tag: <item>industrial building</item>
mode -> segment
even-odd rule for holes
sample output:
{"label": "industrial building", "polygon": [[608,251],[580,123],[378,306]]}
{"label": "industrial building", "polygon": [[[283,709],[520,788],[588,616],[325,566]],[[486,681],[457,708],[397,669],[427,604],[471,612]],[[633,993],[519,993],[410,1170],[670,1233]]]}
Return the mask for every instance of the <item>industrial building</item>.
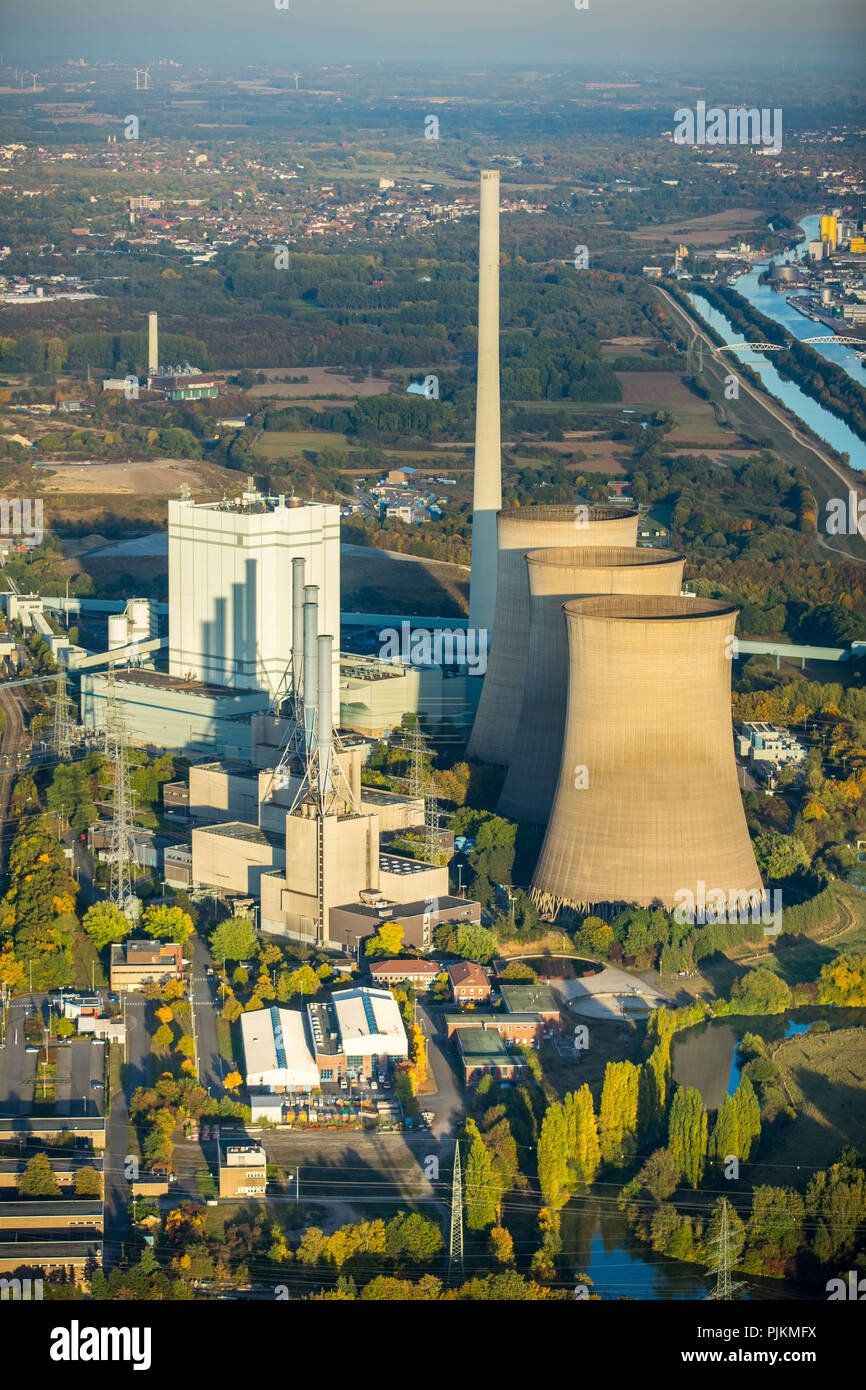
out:
{"label": "industrial building", "polygon": [[698,884],[760,898],[762,888],[739,791],[730,720],[731,658],[737,608],[721,601],[685,597],[615,596],[571,600],[565,604],[569,649],[569,693],[561,770],[543,847],[533,880],[533,898],[543,911],[573,910],[604,913],[616,905],[660,906],[673,911],[685,889],[695,894]]}
{"label": "industrial building", "polygon": [[618,506],[578,507],[571,505],[543,505],[501,510],[497,517],[498,546],[496,604],[488,665],[467,750],[469,756],[479,760],[508,767],[515,750],[528,658],[530,623],[530,595],[526,552],[540,548],[570,549],[585,546],[636,547],[638,511]]}
{"label": "industrial building", "polygon": [[149,983],[163,984],[170,980],[182,979],[184,967],[182,948],[179,943],[166,943],[148,939],[133,939],[112,943],[110,957],[110,986],[112,991],[139,990]]}
{"label": "industrial building", "polygon": [[529,631],[521,705],[512,757],[497,808],[502,816],[546,825],[559,776],[568,688],[568,644],[563,604],[570,599],[590,595],[642,593],[680,594],[685,557],[668,550],[588,546],[534,550],[526,555],[529,589]]}
{"label": "industrial building", "polygon": [[[119,714],[130,742],[162,748],[172,748],[190,755],[222,753],[229,757],[248,759],[250,755],[250,721],[252,716],[268,709],[269,698],[266,692],[255,690],[244,691],[146,669],[115,669],[116,698]],[[86,671],[81,674],[81,718],[86,727],[97,730],[104,729],[109,677],[107,673]]]}
{"label": "industrial building", "polygon": [[311,1001],[303,1010],[277,1006],[242,1014],[241,1021],[246,1085],[272,1092],[309,1092],[322,1084],[339,1083],[343,1080],[374,1080],[408,1057],[408,1044],[400,1010],[391,991],[372,988],[357,988],[336,992],[329,1001]]}
{"label": "industrial building", "polygon": [[739,754],[755,763],[770,763],[777,767],[796,766],[805,762],[808,750],[789,730],[779,728],[766,722],[745,722],[741,727],[737,738]]}
{"label": "industrial building", "polygon": [[249,1142],[244,1144],[221,1142],[219,1146],[219,1198],[235,1199],[242,1197],[265,1198],[267,1186],[266,1170],[267,1162],[265,1149],[261,1144]]}
{"label": "industrial building", "polygon": [[528,1073],[528,1065],[520,1053],[509,1051],[495,1028],[482,1025],[458,1029],[456,1035],[465,1086],[474,1088],[485,1075],[496,1079],[512,1081],[525,1077]]}
{"label": "industrial building", "polygon": [[[173,677],[193,679],[235,690],[264,690],[272,697],[287,693],[287,671],[292,645],[292,559],[299,557],[305,560],[307,582],[318,586],[323,631],[339,637],[340,567],[339,544],[340,515],[338,505],[307,503],[295,498],[267,496],[256,491],[251,482],[241,497],[216,503],[197,503],[187,498],[169,501],[169,671]],[[339,719],[339,656],[333,651],[332,718]]]}

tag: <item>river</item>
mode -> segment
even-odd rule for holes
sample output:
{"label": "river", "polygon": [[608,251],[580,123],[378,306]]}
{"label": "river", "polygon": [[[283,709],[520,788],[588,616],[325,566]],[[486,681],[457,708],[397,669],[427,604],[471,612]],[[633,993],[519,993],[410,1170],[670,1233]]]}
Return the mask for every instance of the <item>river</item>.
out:
{"label": "river", "polygon": [[[847,453],[851,466],[859,470],[866,470],[866,444],[841,420],[807,395],[794,382],[782,380],[770,356],[759,355],[756,348],[753,352],[736,354],[736,359],[748,362],[758,374],[768,392],[792,411],[813,430],[818,437],[840,453]],[[765,263],[737,278],[734,289],[760,312],[786,328],[794,338],[804,339],[831,331],[823,325],[815,324],[788,305],[786,297],[758,283],[760,274],[767,268]],[[687,292],[688,300],[704,322],[716,330],[727,343],[744,343],[746,339],[734,329],[727,317],[698,296]],[[846,371],[858,385],[863,386],[866,376],[852,350],[838,345],[815,345],[815,351]],[[778,263],[801,254],[817,225],[818,217],[807,217],[799,224],[804,230],[804,240],[789,254],[774,258]],[[840,334],[848,326],[839,323]]]}

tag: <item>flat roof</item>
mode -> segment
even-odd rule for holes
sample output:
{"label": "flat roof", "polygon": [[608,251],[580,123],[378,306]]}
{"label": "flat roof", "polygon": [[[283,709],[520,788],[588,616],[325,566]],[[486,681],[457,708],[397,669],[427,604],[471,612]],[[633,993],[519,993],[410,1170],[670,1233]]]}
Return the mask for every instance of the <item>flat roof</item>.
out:
{"label": "flat roof", "polygon": [[494,1028],[470,1027],[458,1031],[458,1043],[464,1060],[470,1062],[475,1059],[483,1059],[487,1065],[493,1060],[505,1062],[522,1061],[522,1057],[509,1051]]}
{"label": "flat roof", "polygon": [[[257,782],[260,770],[241,760],[228,758],[205,762],[191,764],[190,771],[212,771],[225,773],[232,776],[244,778]],[[188,786],[187,782],[179,785]]]}
{"label": "flat roof", "polygon": [[[354,902],[334,907],[332,911],[347,912],[377,923],[386,920],[382,915],[386,908],[377,908],[370,904],[358,902]],[[428,900],[416,900],[409,903],[393,904],[387,910],[388,920],[398,920],[406,917],[423,915],[429,911]],[[477,905],[474,901],[456,897],[440,897],[438,899],[438,916],[441,920],[443,911],[447,912],[460,908],[467,908]],[[425,864],[425,868],[432,867]]]}
{"label": "flat roof", "polygon": [[33,1265],[37,1266],[44,1262],[58,1263],[101,1255],[102,1249],[102,1237],[96,1237],[91,1233],[83,1234],[77,1239],[73,1237],[63,1241],[37,1241],[29,1242],[0,1240],[0,1260],[5,1261],[18,1257],[22,1266]]}
{"label": "flat roof", "polygon": [[40,1201],[23,1199],[0,1201],[0,1220],[21,1214],[22,1218],[56,1214],[64,1217],[74,1215],[102,1219],[103,1208],[102,1199],[65,1199],[60,1198]]}
{"label": "flat roof", "polygon": [[[179,692],[217,698],[224,698],[259,693],[258,687],[242,688],[235,688],[169,674],[165,672],[149,670],[141,668],[123,668],[115,670],[115,681],[174,692]],[[87,674],[107,680],[107,676],[100,671]]]}
{"label": "flat roof", "polygon": [[284,843],[282,838],[264,831],[260,827],[250,824],[239,822],[228,822],[217,825],[209,825],[196,828],[193,833],[215,835],[248,843],[281,847]]}
{"label": "flat roof", "polygon": [[403,876],[407,876],[428,871],[435,866],[426,862],[380,852],[379,857],[379,863],[380,871]]}
{"label": "flat roof", "polygon": [[507,1012],[529,1012],[560,1013],[561,1001],[553,989],[545,984],[513,983],[502,982],[498,987]]}

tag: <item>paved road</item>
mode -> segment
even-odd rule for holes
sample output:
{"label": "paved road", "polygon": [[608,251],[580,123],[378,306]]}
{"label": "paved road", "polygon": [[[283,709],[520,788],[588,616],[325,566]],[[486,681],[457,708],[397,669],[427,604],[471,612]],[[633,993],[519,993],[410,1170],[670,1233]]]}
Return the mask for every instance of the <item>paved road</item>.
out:
{"label": "paved road", "polygon": [[223,1083],[224,1065],[219,1053],[216,1022],[218,1014],[217,990],[215,985],[216,973],[210,978],[206,973],[208,968],[214,969],[213,959],[204,941],[196,934],[190,939],[193,950],[191,996],[194,1009],[200,1083],[218,1100],[224,1093]]}
{"label": "paved road", "polygon": [[428,1062],[437,1086],[437,1093],[418,1097],[421,1108],[432,1112],[435,1116],[431,1129],[437,1140],[453,1139],[462,1120],[465,1108],[455,1076],[445,1051],[447,1042],[444,1031],[440,1031],[441,1012],[419,1002],[417,1006],[417,1017],[427,1039]]}
{"label": "paved road", "polygon": [[[0,754],[14,760],[24,736],[24,724],[21,706],[16,693],[11,690],[4,690],[0,685],[0,705],[6,717],[5,727],[0,742]],[[14,832],[14,822],[9,819],[8,814],[12,785],[17,771],[12,767],[0,769],[0,874],[5,874],[8,852]]]}
{"label": "paved road", "polygon": [[5,1047],[0,1053],[0,1115],[18,1115],[32,1113],[33,1081],[36,1073],[37,1055],[25,1052],[27,1044],[24,1034],[24,1020],[35,1012],[45,995],[21,996],[10,1002],[5,1021]]}
{"label": "paved road", "polygon": [[128,1129],[129,1121],[128,1101],[136,1087],[149,1084],[149,1040],[145,1025],[145,1000],[141,995],[127,994],[125,998],[125,1016],[127,1027],[127,1063],[124,1069],[124,1087],[112,1093],[106,1136],[105,1167],[105,1220],[104,1265],[108,1270],[119,1261],[122,1245],[130,1239],[127,1211],[131,1190],[125,1170],[127,1156],[130,1150]]}

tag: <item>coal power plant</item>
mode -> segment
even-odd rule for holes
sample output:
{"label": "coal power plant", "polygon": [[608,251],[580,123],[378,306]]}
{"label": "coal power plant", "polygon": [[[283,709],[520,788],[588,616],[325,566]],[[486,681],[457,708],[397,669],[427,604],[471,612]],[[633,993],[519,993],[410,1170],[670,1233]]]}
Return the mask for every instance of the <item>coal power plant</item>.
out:
{"label": "coal power plant", "polygon": [[562,605],[574,598],[615,594],[643,594],[680,595],[685,558],[671,550],[589,546],[529,551],[526,557],[530,598],[529,633],[523,693],[512,758],[498,806],[499,813],[512,819],[546,825],[553,802],[559,773],[565,727],[569,664],[567,628]]}
{"label": "coal power plant", "polygon": [[568,642],[568,705],[560,774],[542,851],[533,879],[532,896],[542,912],[555,914],[561,909],[605,915],[618,906],[631,905],[675,909],[688,891],[698,900],[714,891],[760,898],[762,887],[741,801],[731,730],[731,663],[737,608],[725,602],[681,596],[613,596],[572,599],[564,605]]}
{"label": "coal power plant", "polygon": [[487,669],[467,751],[470,758],[507,767],[513,756],[524,691],[530,627],[530,597],[526,553],[541,548],[567,549],[586,546],[636,547],[638,511],[620,506],[541,505],[500,510],[498,517],[498,551],[495,613]]}

